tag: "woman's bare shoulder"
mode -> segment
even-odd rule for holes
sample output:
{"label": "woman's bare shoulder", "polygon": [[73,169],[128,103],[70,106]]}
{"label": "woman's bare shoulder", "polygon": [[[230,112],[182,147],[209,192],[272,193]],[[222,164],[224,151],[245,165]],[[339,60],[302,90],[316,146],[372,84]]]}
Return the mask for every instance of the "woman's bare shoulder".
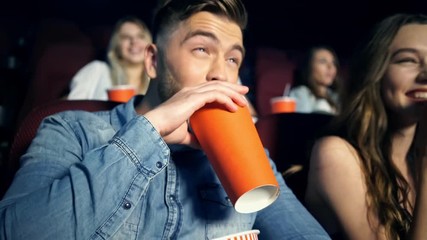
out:
{"label": "woman's bare shoulder", "polygon": [[311,164],[321,166],[324,164],[332,165],[339,164],[337,165],[348,164],[352,165],[354,164],[358,164],[358,155],[356,149],[346,140],[340,137],[336,136],[327,136],[321,138],[316,141],[313,147],[311,155]]}

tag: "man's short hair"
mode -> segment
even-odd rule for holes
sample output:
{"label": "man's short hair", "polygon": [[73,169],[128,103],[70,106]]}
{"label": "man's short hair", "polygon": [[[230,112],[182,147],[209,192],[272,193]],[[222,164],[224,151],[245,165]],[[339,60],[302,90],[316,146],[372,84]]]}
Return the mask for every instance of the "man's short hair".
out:
{"label": "man's short hair", "polygon": [[196,13],[204,11],[209,12],[216,15],[223,16],[237,24],[242,31],[246,28],[247,22],[247,12],[241,0],[169,0],[159,9],[154,19],[153,28],[154,41],[157,43],[162,38],[166,36],[173,31],[173,28],[177,26],[181,22],[189,18]]}

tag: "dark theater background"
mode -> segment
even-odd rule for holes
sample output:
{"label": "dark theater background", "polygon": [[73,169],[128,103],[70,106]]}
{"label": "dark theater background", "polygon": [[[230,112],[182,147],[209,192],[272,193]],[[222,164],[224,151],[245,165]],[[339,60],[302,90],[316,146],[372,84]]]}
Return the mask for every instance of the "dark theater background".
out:
{"label": "dark theater background", "polygon": [[[5,0],[0,9],[0,172],[0,181],[6,182],[10,176],[9,150],[19,124],[29,111],[35,106],[54,100],[48,97],[61,76],[68,82],[77,69],[70,72],[69,63],[76,53],[60,54],[46,65],[42,67],[42,57],[48,47],[57,43],[84,44],[89,43],[94,53],[91,59],[104,59],[110,31],[116,20],[125,15],[135,15],[141,18],[150,26],[154,12],[160,0],[41,0]],[[293,58],[312,45],[325,44],[334,48],[342,62],[346,63],[360,40],[374,23],[388,15],[399,12],[414,12],[427,13],[427,0],[388,1],[384,0],[321,1],[315,0],[244,0],[249,14],[249,23],[245,35],[245,43],[248,53],[246,63],[241,72],[242,81],[251,87],[250,97],[261,114],[263,105],[259,100],[257,80],[263,73],[257,72],[260,53],[268,53],[280,58]],[[282,77],[280,71],[288,69],[281,62],[267,56],[263,61],[268,65],[274,65],[281,69],[276,76]],[[52,76],[50,84],[44,85],[38,81],[46,75]],[[42,100],[35,99],[38,95],[46,98]],[[281,93],[283,84],[276,90]],[[67,69],[66,75],[59,69]],[[259,51],[259,49],[270,49],[267,51]],[[59,94],[53,98],[60,98]],[[50,73],[46,74],[41,69]]]}
{"label": "dark theater background", "polygon": [[[390,14],[397,12],[427,12],[427,0],[412,0],[398,1],[376,0],[343,1],[331,0],[320,1],[314,0],[299,0],[295,1],[265,0],[261,1],[249,0],[243,0],[249,13],[249,23],[246,40],[247,44],[264,45],[282,48],[304,48],[309,45],[319,43],[330,44],[343,54],[349,53],[361,34],[376,21]],[[18,0],[9,2],[6,7],[2,7],[0,11],[1,26],[5,25],[9,28],[15,28],[23,34],[40,21],[47,18],[59,18],[73,21],[83,28],[101,24],[111,24],[120,17],[127,14],[135,14],[150,24],[155,7],[160,0],[72,0],[50,0],[40,1]]]}

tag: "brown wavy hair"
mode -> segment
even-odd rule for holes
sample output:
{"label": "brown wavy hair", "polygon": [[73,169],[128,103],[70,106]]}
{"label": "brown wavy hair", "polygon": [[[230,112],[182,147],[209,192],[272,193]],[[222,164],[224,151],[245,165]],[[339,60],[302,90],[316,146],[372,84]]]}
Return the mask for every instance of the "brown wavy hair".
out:
{"label": "brown wavy hair", "polygon": [[408,199],[409,185],[401,173],[391,160],[391,142],[389,141],[392,131],[390,127],[389,115],[383,101],[381,91],[381,82],[390,61],[391,55],[389,48],[398,31],[402,26],[410,24],[427,24],[427,16],[419,14],[395,14],[384,19],[376,25],[363,48],[357,52],[351,67],[348,86],[347,98],[343,99],[343,106],[341,115],[337,119],[337,126],[341,136],[352,144],[358,152],[361,160],[361,167],[364,174],[367,187],[367,195],[366,200],[370,211],[377,215],[380,222],[385,228],[387,239],[401,239],[408,233],[412,217],[406,209],[414,209]]}

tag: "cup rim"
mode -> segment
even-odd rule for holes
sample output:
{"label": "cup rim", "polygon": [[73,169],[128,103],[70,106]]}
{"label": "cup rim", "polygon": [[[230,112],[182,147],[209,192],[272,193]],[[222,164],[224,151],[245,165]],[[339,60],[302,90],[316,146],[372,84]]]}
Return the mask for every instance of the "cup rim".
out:
{"label": "cup rim", "polygon": [[295,102],[296,100],[295,98],[287,96],[275,96],[277,97],[272,97],[270,100],[270,102],[284,101],[291,102]]}
{"label": "cup rim", "polygon": [[276,201],[280,194],[280,189],[278,185],[270,184],[264,184],[266,185],[259,186],[248,191],[239,197],[234,204],[236,211],[240,213],[251,213],[259,211],[269,206]]}
{"label": "cup rim", "polygon": [[218,237],[211,240],[217,240],[231,238],[241,236],[243,236],[254,233],[259,234],[260,234],[260,231],[257,229],[251,229],[253,230],[249,230],[236,233],[227,235],[225,236]]}
{"label": "cup rim", "polygon": [[135,87],[133,85],[127,84],[123,84],[119,85],[115,85],[111,86],[108,88],[107,87],[107,91],[112,90],[118,90],[127,89],[131,89],[135,90]]}

